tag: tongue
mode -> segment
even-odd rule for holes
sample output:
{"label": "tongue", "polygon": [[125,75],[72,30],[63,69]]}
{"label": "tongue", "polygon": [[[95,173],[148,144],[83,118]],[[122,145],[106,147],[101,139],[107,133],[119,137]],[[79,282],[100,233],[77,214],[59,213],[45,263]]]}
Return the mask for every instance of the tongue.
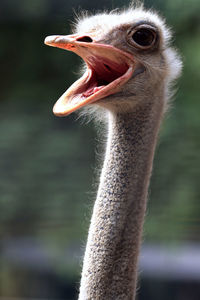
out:
{"label": "tongue", "polygon": [[102,89],[104,86],[97,86],[99,87],[95,87],[91,88],[85,92],[83,94],[84,97],[88,97],[92,95]]}

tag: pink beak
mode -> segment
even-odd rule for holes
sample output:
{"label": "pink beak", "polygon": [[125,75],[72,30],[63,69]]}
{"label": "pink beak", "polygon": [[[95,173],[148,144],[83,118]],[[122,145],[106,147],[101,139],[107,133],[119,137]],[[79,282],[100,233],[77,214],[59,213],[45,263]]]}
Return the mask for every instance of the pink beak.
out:
{"label": "pink beak", "polygon": [[[64,36],[60,35],[53,35],[46,38],[44,42],[47,45],[60,48],[74,52],[82,58],[87,63],[87,70],[82,77],[73,84],[58,100],[53,109],[54,113],[59,116],[64,116],[88,104],[90,104],[117,92],[120,88],[132,75],[134,62],[132,55],[129,54],[113,46],[105,44],[102,44],[95,42],[91,35],[68,35]],[[99,82],[105,82],[109,82],[103,85]]]}

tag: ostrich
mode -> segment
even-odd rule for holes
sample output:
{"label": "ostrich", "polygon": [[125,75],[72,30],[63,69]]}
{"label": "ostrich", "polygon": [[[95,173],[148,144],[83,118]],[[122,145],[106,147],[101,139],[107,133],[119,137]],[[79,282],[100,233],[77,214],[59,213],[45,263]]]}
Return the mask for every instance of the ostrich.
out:
{"label": "ostrich", "polygon": [[126,10],[98,14],[94,16],[84,16],[78,21],[74,34],[65,36],[55,35],[45,38],[45,44],[72,51],[80,56],[85,62],[84,74],[58,99],[53,109],[54,113],[58,116],[65,116],[82,107],[90,107],[89,112],[97,116],[99,111],[104,112],[102,115],[108,127],[105,157],[101,174],[99,186],[91,220],[84,259],[80,289],[79,300],[130,300],[135,299],[137,279],[137,266],[145,212],[147,195],[157,137],[161,121],[168,106],[169,99],[171,95],[170,88],[172,81],[179,76],[181,69],[181,61],[176,51],[170,47],[171,33],[164,21],[158,14],[141,7],[131,7]]}

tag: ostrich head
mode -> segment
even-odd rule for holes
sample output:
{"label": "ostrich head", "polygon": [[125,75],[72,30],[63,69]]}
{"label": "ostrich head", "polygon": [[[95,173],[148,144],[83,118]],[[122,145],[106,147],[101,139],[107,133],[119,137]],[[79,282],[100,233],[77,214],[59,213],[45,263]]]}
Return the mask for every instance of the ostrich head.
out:
{"label": "ostrich head", "polygon": [[169,98],[168,88],[171,81],[178,77],[181,69],[181,63],[176,51],[169,46],[171,35],[170,31],[166,26],[163,20],[154,12],[146,11],[141,7],[139,8],[131,8],[125,11],[99,14],[94,16],[84,17],[78,21],[74,34],[65,36],[56,35],[45,38],[45,44],[52,46],[61,48],[72,51],[82,57],[85,62],[84,74],[62,95],[53,108],[55,115],[64,116],[84,106],[96,104],[104,107],[112,111],[127,111],[136,105],[148,100],[152,96],[156,93],[165,100]]}

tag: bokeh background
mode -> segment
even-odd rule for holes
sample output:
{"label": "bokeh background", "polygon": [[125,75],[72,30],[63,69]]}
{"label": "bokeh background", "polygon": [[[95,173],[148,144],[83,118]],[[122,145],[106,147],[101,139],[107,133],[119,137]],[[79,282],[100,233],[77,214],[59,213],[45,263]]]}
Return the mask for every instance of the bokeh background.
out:
{"label": "bokeh background", "polygon": [[[45,36],[53,34],[70,34],[70,25],[74,18],[74,11],[85,9],[95,12],[100,9],[110,9],[127,5],[129,1],[83,0],[0,0],[0,70],[0,236],[0,300],[35,299],[68,300],[77,299],[82,259],[95,193],[97,161],[102,150],[99,144],[101,137],[97,136],[94,124],[86,124],[77,119],[77,115],[73,114],[66,118],[56,118],[52,113],[52,105],[64,91],[77,77],[80,60],[75,54],[42,45]],[[200,0],[153,0],[146,0],[145,5],[160,11],[174,29],[175,35],[175,44],[180,50],[184,63],[183,75],[179,81],[176,100],[162,127],[152,176],[140,263],[140,280],[138,292],[138,300],[152,299],[175,300],[200,300],[200,133],[200,17]]]}

